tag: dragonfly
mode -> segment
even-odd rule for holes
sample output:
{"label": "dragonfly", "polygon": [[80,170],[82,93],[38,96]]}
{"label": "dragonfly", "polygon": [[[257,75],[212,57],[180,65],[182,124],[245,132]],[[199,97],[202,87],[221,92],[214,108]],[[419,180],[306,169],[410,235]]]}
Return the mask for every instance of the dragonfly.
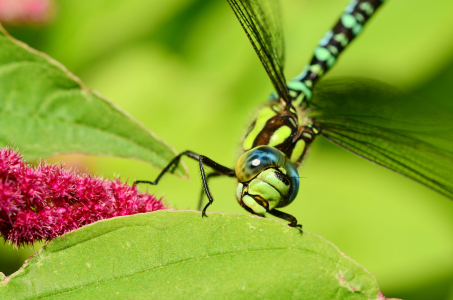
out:
{"label": "dragonfly", "polygon": [[[237,178],[236,198],[240,205],[250,213],[261,216],[269,214],[289,222],[289,226],[302,228],[294,216],[279,210],[293,202],[299,192],[299,177],[297,169],[305,157],[311,144],[318,135],[355,154],[419,182],[453,200],[453,127],[451,123],[453,113],[447,109],[440,109],[413,95],[402,93],[390,86],[381,82],[359,78],[349,78],[319,81],[335,65],[339,56],[362,31],[365,24],[385,0],[351,0],[336,23],[319,42],[310,61],[298,76],[287,82],[284,73],[284,43],[279,2],[275,0],[227,0],[252,45],[275,89],[264,106],[257,113],[242,142],[242,153],[234,168],[227,167],[203,155],[190,151],[185,151],[176,156],[161,172],[154,181],[135,181],[134,185],[142,183],[157,185],[164,174],[172,171],[184,155],[199,162],[203,187],[200,202],[200,209],[204,193],[209,200],[202,210],[202,216],[206,216],[206,210],[214,201],[209,186],[209,179],[218,176],[225,176]],[[205,167],[211,167],[212,173],[207,174]]]}

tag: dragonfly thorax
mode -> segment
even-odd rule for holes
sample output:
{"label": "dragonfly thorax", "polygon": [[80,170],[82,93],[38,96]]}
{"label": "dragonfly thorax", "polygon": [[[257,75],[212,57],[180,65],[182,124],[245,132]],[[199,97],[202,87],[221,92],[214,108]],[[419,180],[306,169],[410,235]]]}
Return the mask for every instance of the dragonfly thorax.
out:
{"label": "dragonfly thorax", "polygon": [[293,163],[291,163],[284,153],[272,147],[266,146],[259,146],[244,153],[239,159],[236,165],[235,172],[239,181],[237,189],[237,199],[241,205],[247,210],[255,214],[264,215],[264,213],[278,207],[284,207],[293,201],[297,195],[299,187],[299,179],[297,170]]}
{"label": "dragonfly thorax", "polygon": [[276,101],[272,101],[270,104],[260,109],[255,119],[251,125],[242,145],[243,151],[247,151],[256,147],[264,145],[271,146],[283,152],[290,161],[297,166],[306,152],[308,146],[312,141],[316,135],[313,131],[310,123],[304,118],[300,118],[298,114],[294,108],[287,109]]}

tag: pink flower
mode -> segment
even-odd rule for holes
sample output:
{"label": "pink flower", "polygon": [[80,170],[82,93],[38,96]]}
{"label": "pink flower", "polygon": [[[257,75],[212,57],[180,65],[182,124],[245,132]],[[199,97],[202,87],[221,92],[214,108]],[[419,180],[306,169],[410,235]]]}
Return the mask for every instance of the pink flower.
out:
{"label": "pink flower", "polygon": [[63,169],[61,165],[50,165],[42,162],[36,167],[25,164],[18,151],[10,148],[0,149],[0,235],[6,240],[19,246],[32,243],[39,240],[49,240],[88,224],[107,218],[161,210],[166,208],[162,201],[150,195],[141,193],[135,188],[122,183],[118,179],[111,181],[102,179],[88,175],[79,175]]}
{"label": "pink flower", "polygon": [[53,0],[0,0],[0,22],[17,24],[22,23],[45,23],[50,20],[53,13]]}

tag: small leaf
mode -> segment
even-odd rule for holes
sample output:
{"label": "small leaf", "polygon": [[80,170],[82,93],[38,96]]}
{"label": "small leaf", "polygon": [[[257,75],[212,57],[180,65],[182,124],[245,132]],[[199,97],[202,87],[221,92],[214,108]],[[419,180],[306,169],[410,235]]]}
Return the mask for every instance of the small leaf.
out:
{"label": "small leaf", "polygon": [[[97,93],[84,86],[81,81],[60,64],[46,55],[35,50],[9,36],[0,25],[0,147],[11,145],[20,149],[28,160],[65,153],[82,153],[94,155],[105,155],[139,159],[150,163],[159,168],[164,168],[175,155],[175,151],[136,120]],[[182,163],[176,172],[180,175],[185,173]]]}
{"label": "small leaf", "polygon": [[201,218],[201,213],[188,211],[183,212],[161,211],[100,221],[55,239],[25,263],[21,269],[0,283],[0,299],[29,299],[33,298],[60,299],[284,299],[384,299],[372,274],[342,253],[331,243],[316,235],[306,232],[301,235],[298,230],[276,221],[250,216],[240,216],[212,213],[206,218]]}

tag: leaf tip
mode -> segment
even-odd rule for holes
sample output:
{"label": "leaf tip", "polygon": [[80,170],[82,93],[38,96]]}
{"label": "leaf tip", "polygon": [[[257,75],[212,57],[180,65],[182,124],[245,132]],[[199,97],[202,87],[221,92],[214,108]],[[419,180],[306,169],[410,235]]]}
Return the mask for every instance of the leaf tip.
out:
{"label": "leaf tip", "polygon": [[7,278],[4,273],[0,272],[0,285],[2,284],[6,284],[8,280],[8,276]]}

